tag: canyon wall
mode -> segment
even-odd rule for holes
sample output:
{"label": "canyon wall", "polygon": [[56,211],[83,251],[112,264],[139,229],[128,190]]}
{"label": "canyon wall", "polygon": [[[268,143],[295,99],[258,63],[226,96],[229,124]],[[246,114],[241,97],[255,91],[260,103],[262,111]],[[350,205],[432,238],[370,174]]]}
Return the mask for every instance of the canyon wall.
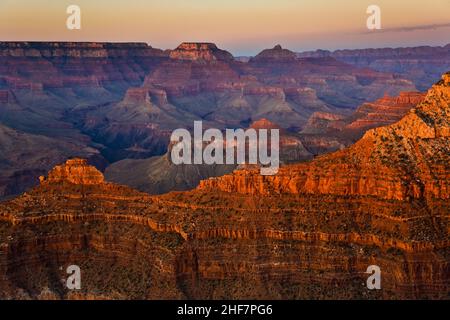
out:
{"label": "canyon wall", "polygon": [[[276,176],[260,176],[258,170],[244,169],[225,176],[202,181],[197,189],[187,192],[174,192],[158,196],[151,196],[120,185],[105,182],[101,174],[81,159],[73,159],[49,172],[40,185],[19,197],[0,204],[0,294],[5,298],[54,298],[63,299],[101,297],[106,299],[125,298],[154,299],[162,298],[225,299],[447,299],[450,286],[449,233],[450,161],[450,74],[446,74],[428,92],[422,101],[396,124],[370,130],[354,146],[306,163],[283,166]],[[85,272],[83,288],[78,292],[70,292],[58,282],[63,265],[78,264]],[[371,265],[379,266],[382,271],[382,290],[371,291],[366,288],[367,268]],[[257,126],[275,126],[266,120],[253,124]]]}

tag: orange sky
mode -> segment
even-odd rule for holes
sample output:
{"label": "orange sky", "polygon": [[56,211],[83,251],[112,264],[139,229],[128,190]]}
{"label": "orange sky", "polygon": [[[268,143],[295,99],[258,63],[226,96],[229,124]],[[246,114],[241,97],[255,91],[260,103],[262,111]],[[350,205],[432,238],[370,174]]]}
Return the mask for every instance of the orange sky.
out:
{"label": "orange sky", "polygon": [[[107,41],[142,41],[161,48],[173,48],[183,41],[206,41],[213,42],[235,54],[254,54],[265,48],[278,44],[297,51],[321,48],[328,49],[420,45],[425,44],[436,45],[450,43],[450,0],[313,0],[226,0],[94,0],[0,0],[0,40]],[[372,4],[380,5],[382,12],[382,31],[369,32],[366,28],[366,8]],[[69,31],[65,24],[67,16],[66,9],[69,4],[80,5],[82,12],[82,30]]]}

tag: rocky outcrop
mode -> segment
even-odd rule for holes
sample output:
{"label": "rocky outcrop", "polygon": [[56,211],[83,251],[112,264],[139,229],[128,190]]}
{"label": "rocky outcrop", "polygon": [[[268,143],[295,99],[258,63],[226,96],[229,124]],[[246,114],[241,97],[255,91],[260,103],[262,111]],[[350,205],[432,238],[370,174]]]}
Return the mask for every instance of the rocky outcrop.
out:
{"label": "rocky outcrop", "polygon": [[254,62],[265,63],[270,62],[281,62],[290,63],[296,60],[296,54],[293,52],[287,49],[283,49],[280,45],[276,45],[274,48],[270,49],[266,49],[261,52],[253,58],[250,59],[250,62]]}
{"label": "rocky outcrop", "polygon": [[170,51],[170,58],[180,60],[201,61],[205,61],[209,62],[214,61],[224,61],[229,62],[234,59],[232,55],[228,52],[224,50],[219,49],[215,44],[211,43],[193,43],[185,42],[180,45],[174,50]]}
{"label": "rocky outcrop", "polygon": [[100,184],[104,182],[103,174],[94,167],[88,165],[86,159],[78,159],[76,158],[74,159],[67,160],[65,164],[57,166],[50,171],[47,178],[41,176],[40,178],[41,183],[62,183],[66,182],[74,184],[88,185],[95,184]]}

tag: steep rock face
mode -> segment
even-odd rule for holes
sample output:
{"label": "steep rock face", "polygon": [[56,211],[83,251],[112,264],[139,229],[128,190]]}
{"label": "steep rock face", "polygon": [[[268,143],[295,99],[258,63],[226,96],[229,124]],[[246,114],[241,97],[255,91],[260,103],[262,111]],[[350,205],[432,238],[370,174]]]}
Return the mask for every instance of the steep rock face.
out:
{"label": "steep rock face", "polygon": [[[4,299],[10,298],[21,299],[41,299],[46,296],[55,299],[87,299],[91,298],[110,299],[124,299],[128,298],[141,299],[178,299],[184,297],[177,287],[175,272],[175,251],[184,242],[180,227],[167,225],[140,214],[150,199],[146,195],[128,188],[104,182],[103,177],[95,168],[88,166],[82,159],[73,159],[60,166],[55,167],[41,184],[22,197],[5,204],[0,204],[0,222],[1,228],[0,243],[0,296]],[[59,280],[68,276],[65,271],[68,266],[76,264],[82,269],[83,290],[70,292]],[[31,213],[35,208],[40,213]]]}
{"label": "steep rock face", "polygon": [[163,57],[168,55],[164,51],[153,48],[144,43],[107,43],[85,42],[0,42],[0,55],[12,57],[43,57],[48,58],[55,57],[98,58],[124,56],[146,56],[150,55]]}
{"label": "steep rock face", "polygon": [[146,77],[144,86],[166,90],[171,95],[176,97],[184,95],[196,95],[205,91],[215,91],[220,84],[237,81],[239,77],[237,73],[233,68],[234,60],[233,56],[228,52],[218,48],[215,44],[209,43],[182,43],[179,47],[170,53],[170,60],[164,63]]}

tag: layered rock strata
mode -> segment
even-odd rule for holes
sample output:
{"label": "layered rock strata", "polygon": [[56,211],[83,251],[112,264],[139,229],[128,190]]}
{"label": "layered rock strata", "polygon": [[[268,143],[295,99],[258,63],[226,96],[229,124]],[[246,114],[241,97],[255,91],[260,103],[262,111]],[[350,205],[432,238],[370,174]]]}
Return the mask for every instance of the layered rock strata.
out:
{"label": "layered rock strata", "polygon": [[[395,124],[370,131],[353,147],[317,159],[309,163],[283,167],[278,175],[264,178],[250,169],[236,171],[233,175],[205,180],[197,190],[150,196],[125,187],[102,181],[96,170],[87,168],[82,160],[74,159],[52,171],[40,186],[15,199],[0,204],[1,221],[0,288],[3,297],[38,298],[52,293],[57,299],[74,297],[59,283],[60,267],[76,263],[84,270],[83,287],[77,297],[129,298],[282,299],[318,298],[323,299],[447,299],[450,286],[449,239],[449,180],[450,74],[446,74],[428,93],[424,101]],[[382,289],[373,291],[366,289],[367,269],[371,265],[378,265],[382,272]]]}

